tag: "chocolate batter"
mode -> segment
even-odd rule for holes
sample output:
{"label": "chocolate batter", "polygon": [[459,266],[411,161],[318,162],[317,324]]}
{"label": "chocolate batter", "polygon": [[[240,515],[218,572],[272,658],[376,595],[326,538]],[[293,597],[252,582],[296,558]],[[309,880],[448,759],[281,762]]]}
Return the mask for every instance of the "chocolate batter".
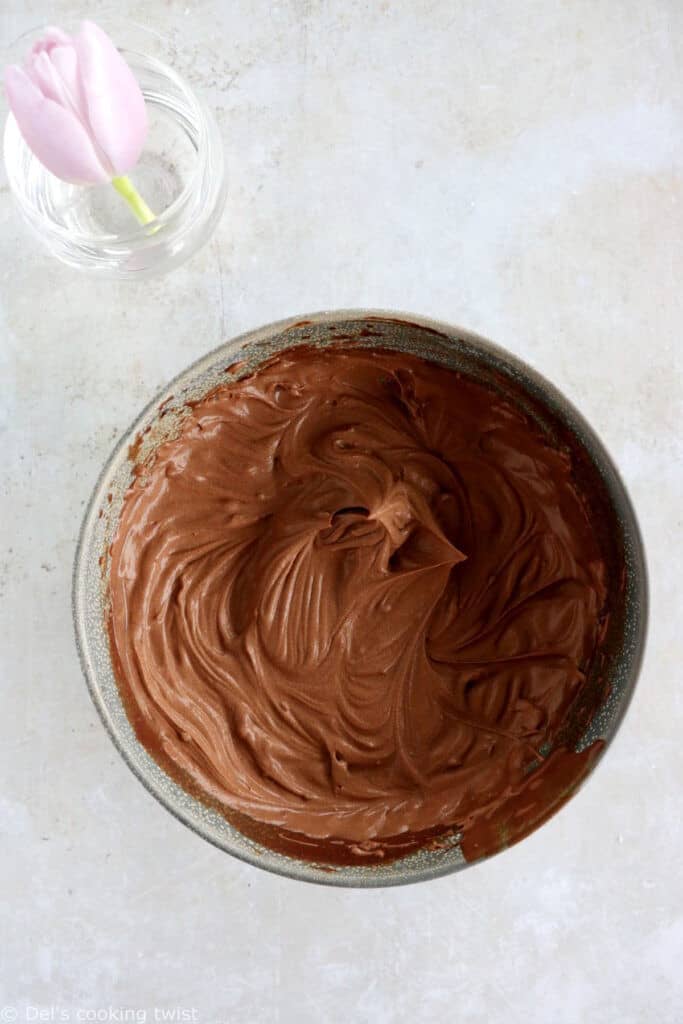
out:
{"label": "chocolate batter", "polygon": [[437,365],[389,350],[300,347],[280,354],[237,383],[227,384],[194,406],[178,438],[163,444],[127,494],[111,556],[111,642],[119,683],[139,738],[150,752],[189,786],[248,820],[272,827],[264,841],[298,837],[301,854],[315,856],[320,843],[341,841],[351,859],[383,854],[400,835],[432,835],[450,829],[473,831],[516,797],[532,770],[543,764],[600,643],[606,593],[604,564],[566,454],[552,449],[527,417],[492,390]]}

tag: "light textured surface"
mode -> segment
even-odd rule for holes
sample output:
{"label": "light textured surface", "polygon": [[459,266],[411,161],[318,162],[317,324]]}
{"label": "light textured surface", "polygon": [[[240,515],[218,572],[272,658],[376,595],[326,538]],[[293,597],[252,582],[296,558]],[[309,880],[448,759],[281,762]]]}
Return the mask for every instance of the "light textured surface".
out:
{"label": "light textured surface", "polygon": [[[175,40],[179,63],[216,109],[226,142],[231,187],[226,212],[214,241],[194,260],[168,277],[142,284],[95,282],[55,263],[27,235],[5,190],[0,197],[0,399],[2,439],[0,819],[3,895],[0,911],[0,1020],[26,1020],[53,1006],[53,1019],[155,1019],[154,1010],[181,1008],[203,1024],[433,1021],[676,1024],[683,1020],[682,713],[680,662],[682,453],[683,7],[677,0],[465,2],[174,2],[121,0],[123,14],[139,13]],[[513,350],[550,377],[578,404],[613,452],[639,512],[649,558],[653,599],[649,648],[638,691],[622,731],[596,775],[559,816],[516,848],[462,875],[399,890],[345,892],[288,882],[232,861],[184,829],[148,796],[116,754],[98,721],[80,675],[71,629],[70,572],[82,510],[103,461],[120,432],[161,383],[225,337],[292,313],[347,306],[400,308],[467,325]],[[32,0],[3,0],[0,42],[45,19],[47,9]],[[62,0],[48,9],[57,23],[77,8]]]}

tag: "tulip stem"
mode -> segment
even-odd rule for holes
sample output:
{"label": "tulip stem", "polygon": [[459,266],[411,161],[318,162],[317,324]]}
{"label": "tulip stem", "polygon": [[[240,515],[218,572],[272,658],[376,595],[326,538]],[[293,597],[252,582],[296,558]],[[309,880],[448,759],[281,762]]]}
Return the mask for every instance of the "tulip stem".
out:
{"label": "tulip stem", "polygon": [[145,201],[140,195],[127,175],[112,178],[111,183],[119,194],[126,200],[140,224],[145,225],[156,219],[155,215]]}

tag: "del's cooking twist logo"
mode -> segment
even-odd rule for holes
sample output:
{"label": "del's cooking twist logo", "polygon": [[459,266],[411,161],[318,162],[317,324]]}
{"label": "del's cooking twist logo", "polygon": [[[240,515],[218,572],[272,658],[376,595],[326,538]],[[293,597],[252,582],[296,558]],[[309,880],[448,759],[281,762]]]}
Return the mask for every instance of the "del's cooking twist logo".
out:
{"label": "del's cooking twist logo", "polygon": [[59,1022],[77,1022],[77,1024],[148,1024],[148,1022],[167,1022],[167,1024],[199,1024],[200,1020],[198,1010],[193,1007],[159,1007],[147,1008],[119,1007],[111,1006],[96,1008],[68,1008],[55,1005],[27,1006],[21,1010],[14,1006],[6,1005],[0,1009],[0,1022],[11,1024],[18,1021],[55,1023]]}

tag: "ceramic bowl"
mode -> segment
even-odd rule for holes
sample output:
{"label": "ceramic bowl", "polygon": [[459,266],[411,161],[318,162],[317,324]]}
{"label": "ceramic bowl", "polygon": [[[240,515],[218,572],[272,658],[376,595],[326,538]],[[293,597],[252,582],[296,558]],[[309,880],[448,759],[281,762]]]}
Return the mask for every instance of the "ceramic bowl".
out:
{"label": "ceramic bowl", "polygon": [[85,515],[75,560],[73,606],[77,644],[87,683],[98,712],[117,749],[140,781],[170,812],[204,838],[234,856],[262,868],[296,879],[340,886],[373,887],[431,879],[469,866],[456,840],[438,849],[425,849],[382,866],[334,866],[312,863],[275,852],[244,835],[216,810],[185,791],[158,766],[137,739],[124,710],[114,676],[106,627],[108,550],[135,464],[145,459],[156,446],[179,430],[189,400],[196,400],[230,377],[229,368],[239,360],[244,372],[278,351],[300,343],[323,346],[340,342],[415,353],[504,390],[533,417],[554,443],[571,447],[577,472],[589,499],[613,578],[622,580],[612,597],[608,634],[604,644],[596,711],[586,727],[580,715],[566,725],[571,749],[581,751],[602,740],[599,756],[584,761],[572,784],[549,788],[534,819],[518,821],[512,815],[488,855],[524,838],[563,805],[595,767],[617,731],[632,694],[642,658],[646,626],[647,588],[643,548],[633,508],[612,461],[590,426],[554,386],[514,356],[467,331],[408,314],[364,310],[319,313],[274,324],[230,340],[184,371],[155,397],[121,439],[103,468]]}

